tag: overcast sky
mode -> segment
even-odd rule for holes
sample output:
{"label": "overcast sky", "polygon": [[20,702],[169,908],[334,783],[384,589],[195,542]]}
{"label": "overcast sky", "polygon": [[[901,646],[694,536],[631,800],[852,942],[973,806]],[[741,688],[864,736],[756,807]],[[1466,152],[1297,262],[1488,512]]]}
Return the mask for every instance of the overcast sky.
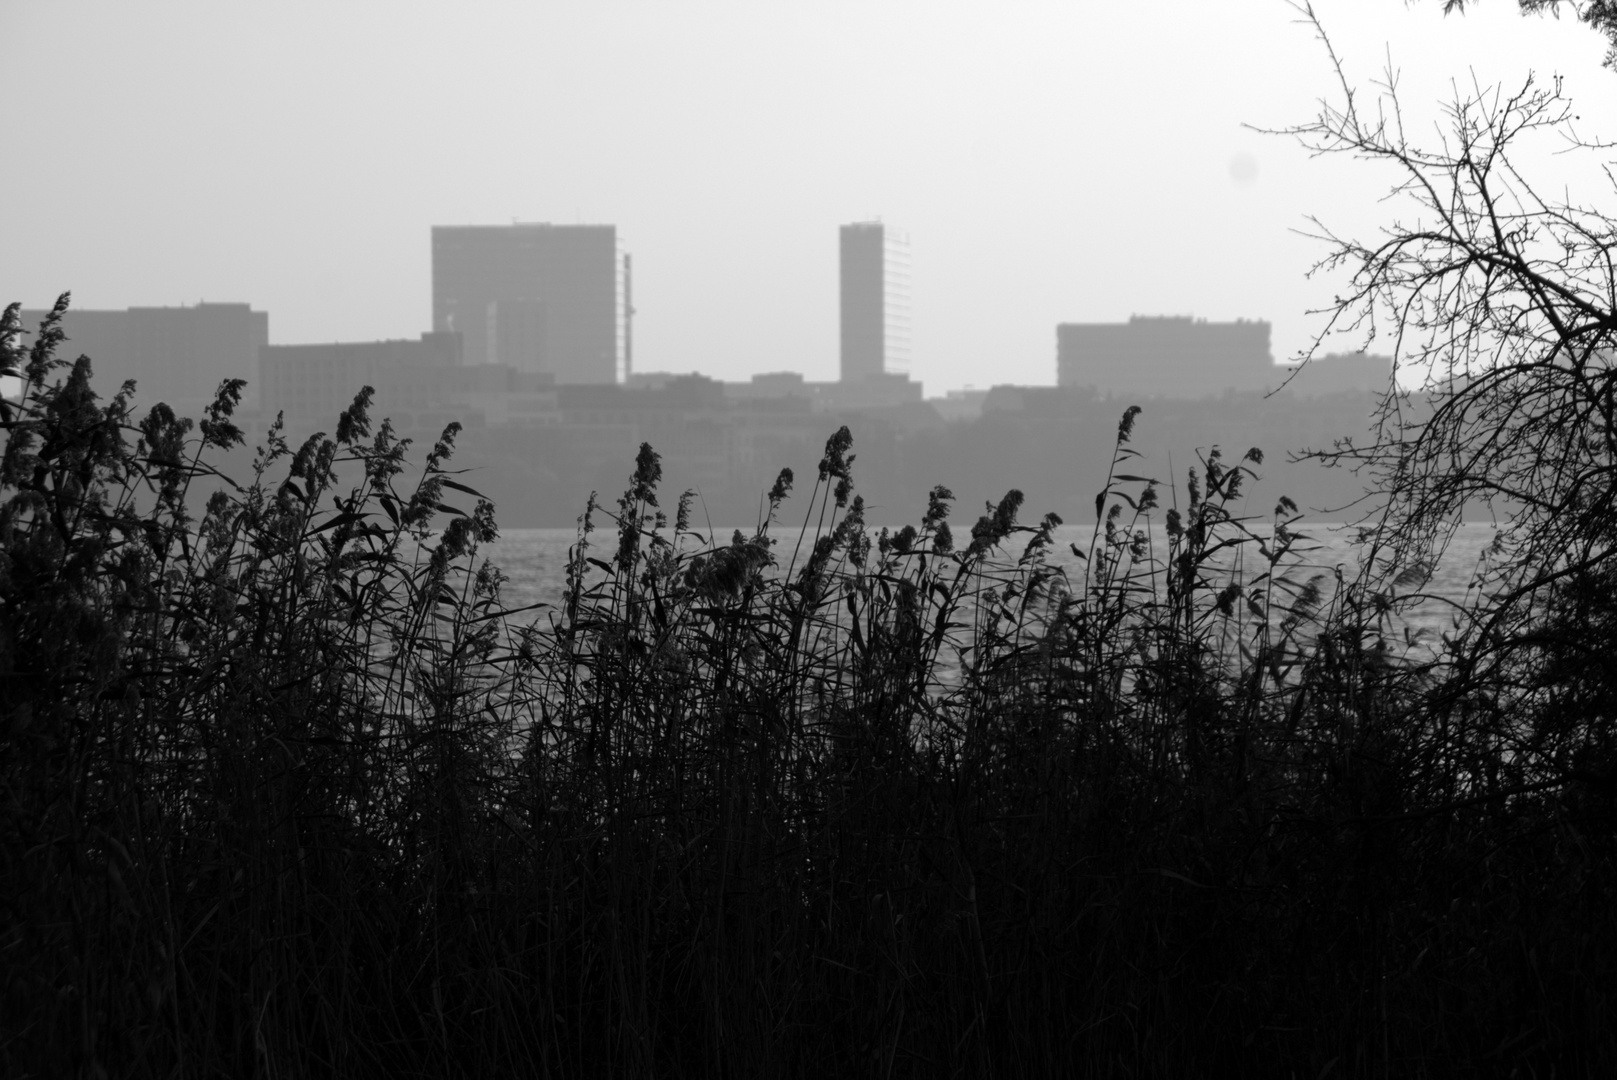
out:
{"label": "overcast sky", "polygon": [[[1306,346],[1330,287],[1303,276],[1322,249],[1295,234],[1310,212],[1347,231],[1368,232],[1388,211],[1375,201],[1387,178],[1352,162],[1311,160],[1289,141],[1244,129],[1305,122],[1331,85],[1324,52],[1284,0],[796,2],[681,0],[531,0],[521,3],[96,3],[0,0],[0,93],[9,127],[9,158],[0,187],[0,298],[39,306],[67,288],[83,308],[244,300],[267,312],[276,344],[414,336],[430,325],[429,226],[524,221],[614,223],[635,264],[636,369],[701,372],[730,380],[782,369],[833,379],[837,368],[837,225],[878,217],[912,236],[914,374],[932,395],[970,384],[1054,382],[1055,324],[1164,313],[1271,321],[1277,358]],[[1482,0],[1466,18],[1442,18],[1439,0],[1319,0],[1317,8],[1355,80],[1376,76],[1389,52],[1411,103],[1429,106],[1454,78],[1517,83],[1530,70],[1563,76],[1589,127],[1617,136],[1617,77],[1600,68],[1604,41],[1574,22],[1521,18],[1513,0]]]}

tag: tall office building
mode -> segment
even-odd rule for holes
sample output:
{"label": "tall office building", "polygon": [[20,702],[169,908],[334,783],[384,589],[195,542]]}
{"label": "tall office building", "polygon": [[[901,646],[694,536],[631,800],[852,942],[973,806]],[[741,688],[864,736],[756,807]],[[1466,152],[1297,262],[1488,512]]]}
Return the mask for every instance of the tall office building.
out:
{"label": "tall office building", "polygon": [[1095,324],[1060,324],[1057,328],[1057,379],[1059,386],[1093,386],[1101,395],[1133,395],[1191,399],[1218,395],[1227,390],[1264,390],[1278,382],[1270,347],[1271,327],[1268,322],[1240,320],[1226,324],[1188,317],[1131,317],[1127,323]]}
{"label": "tall office building", "polygon": [[908,236],[879,222],[844,224],[840,230],[840,381],[857,382],[881,375],[907,376],[910,358],[909,265]]}
{"label": "tall office building", "polygon": [[[258,352],[268,342],[268,315],[243,303],[200,303],[194,306],[133,308],[118,310],[69,309],[62,323],[67,339],[57,356],[71,361],[83,354],[91,358],[95,392],[109,399],[125,380],[136,380],[135,409],[140,413],[161,400],[183,415],[194,415],[212,401],[220,383],[229,377],[247,380],[244,402],[250,405],[257,400]],[[46,313],[40,309],[21,312],[24,327],[33,332]]]}
{"label": "tall office building", "polygon": [[461,334],[466,364],[503,363],[523,372],[549,372],[558,383],[611,383],[619,381],[624,357],[625,304],[615,225],[516,224],[508,226],[438,226],[432,227],[433,329]]}

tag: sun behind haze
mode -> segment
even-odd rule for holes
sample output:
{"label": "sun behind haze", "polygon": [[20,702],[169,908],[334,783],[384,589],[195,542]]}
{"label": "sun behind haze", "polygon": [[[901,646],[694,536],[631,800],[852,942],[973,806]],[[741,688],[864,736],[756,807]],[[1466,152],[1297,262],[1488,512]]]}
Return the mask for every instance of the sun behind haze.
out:
{"label": "sun behind haze", "polygon": [[[429,226],[527,221],[614,223],[634,263],[636,367],[736,378],[783,369],[834,379],[837,365],[837,225],[879,217],[910,232],[913,264],[913,374],[933,394],[970,384],[1053,382],[1057,322],[1125,320],[1131,313],[1269,319],[1277,358],[1306,346],[1331,286],[1304,276],[1323,249],[1296,233],[1313,213],[1343,231],[1371,232],[1388,176],[1360,163],[1312,159],[1287,140],[1249,130],[1305,122],[1333,82],[1324,49],[1284,0],[1157,3],[656,3],[615,0],[505,4],[9,3],[0,6],[0,100],[8,104],[10,152],[0,216],[0,298],[39,307],[67,288],[85,308],[244,300],[267,312],[275,344],[413,336],[430,326]],[[1442,18],[1437,0],[1322,0],[1316,7],[1355,81],[1374,78],[1391,55],[1424,134],[1451,80],[1519,83],[1529,69],[1562,75],[1590,129],[1617,136],[1617,76],[1600,69],[1605,42],[1571,20],[1523,19],[1511,0],[1480,4],[1464,18]]]}

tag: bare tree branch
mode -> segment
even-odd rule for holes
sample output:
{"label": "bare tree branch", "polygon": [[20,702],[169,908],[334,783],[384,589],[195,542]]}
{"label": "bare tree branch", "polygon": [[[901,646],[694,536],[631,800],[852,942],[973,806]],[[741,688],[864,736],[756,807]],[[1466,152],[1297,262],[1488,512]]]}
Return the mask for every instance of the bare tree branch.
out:
{"label": "bare tree branch", "polygon": [[[1545,630],[1573,594],[1617,605],[1617,273],[1617,231],[1605,214],[1568,196],[1548,198],[1518,163],[1528,148],[1587,155],[1603,151],[1573,132],[1574,112],[1558,81],[1526,77],[1518,88],[1457,86],[1437,136],[1422,143],[1410,137],[1391,64],[1366,96],[1351,83],[1309,3],[1296,7],[1325,44],[1339,93],[1309,122],[1283,131],[1312,152],[1384,163],[1396,173],[1387,197],[1393,219],[1371,240],[1346,237],[1315,220],[1310,231],[1327,249],[1311,273],[1347,277],[1347,289],[1317,313],[1326,317],[1314,348],[1343,331],[1392,341],[1395,368],[1420,389],[1400,389],[1396,377],[1382,398],[1369,441],[1310,452],[1320,462],[1361,470],[1380,501],[1361,523],[1372,546],[1370,589],[1412,567],[1434,564],[1465,515],[1487,507],[1502,526],[1482,603],[1459,633],[1471,665],[1523,688],[1544,686],[1528,669],[1551,663],[1542,643],[1559,638]],[[1578,15],[1593,23],[1595,5],[1580,5]]]}

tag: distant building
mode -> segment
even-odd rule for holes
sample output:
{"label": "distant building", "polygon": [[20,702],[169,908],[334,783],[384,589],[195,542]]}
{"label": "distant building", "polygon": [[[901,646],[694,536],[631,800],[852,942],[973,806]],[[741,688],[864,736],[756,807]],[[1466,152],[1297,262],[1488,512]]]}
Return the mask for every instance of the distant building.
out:
{"label": "distant building", "polygon": [[504,364],[522,372],[548,372],[561,384],[618,383],[625,361],[625,331],[627,313],[615,225],[516,224],[508,226],[436,226],[432,228],[433,330],[461,334],[465,364]]}
{"label": "distant building", "polygon": [[748,382],[725,383],[725,393],[728,398],[739,401],[796,398],[812,400],[816,398],[819,384],[807,383],[801,373],[786,371],[753,374]]}
{"label": "distant building", "polygon": [[728,382],[723,384],[725,397],[734,402],[803,401],[814,411],[819,412],[887,408],[921,402],[923,395],[923,385],[899,374],[874,374],[857,381],[809,382],[797,372],[771,372],[753,375],[748,382]]}
{"label": "distant building", "polygon": [[680,413],[723,412],[726,407],[723,383],[708,377],[693,373],[684,375],[669,375],[657,383],[644,383],[637,386],[563,385],[557,389],[559,407],[568,422],[581,424],[626,423],[650,413]]}
{"label": "distant building", "polygon": [[1268,322],[1239,320],[1222,324],[1189,317],[1131,317],[1127,323],[1089,324],[1062,324],[1057,327],[1057,384],[1066,387],[1092,387],[1101,395],[1155,396],[1184,399],[1217,396],[1227,391],[1267,390],[1278,381],[1270,348],[1271,326]]}
{"label": "distant building", "polygon": [[416,340],[406,339],[342,343],[266,346],[259,352],[263,411],[271,416],[281,411],[290,420],[312,420],[330,426],[366,384],[376,389],[376,416],[403,410],[414,412],[429,409],[448,398],[455,385],[454,372],[461,364],[460,336],[452,333],[428,333]]}
{"label": "distant building", "polygon": [[840,226],[840,382],[858,383],[876,376],[906,376],[910,365],[909,257],[907,236],[877,221]]}
{"label": "distant building", "polygon": [[1392,362],[1389,356],[1361,353],[1331,354],[1316,357],[1300,367],[1292,363],[1276,365],[1273,380],[1276,387],[1292,375],[1285,387],[1287,391],[1301,397],[1313,397],[1346,392],[1379,393],[1388,390],[1392,374]]}
{"label": "distant building", "polygon": [[968,388],[948,391],[943,398],[927,399],[945,421],[973,421],[979,418],[990,393],[989,389]]}
{"label": "distant building", "polygon": [[639,389],[660,390],[672,381],[691,378],[704,378],[695,370],[684,373],[661,371],[639,372],[631,371],[623,381],[622,386],[627,389]]}
{"label": "distant building", "polygon": [[[200,303],[194,306],[129,308],[121,310],[69,310],[62,324],[67,337],[57,356],[70,361],[83,354],[91,357],[95,391],[104,399],[111,397],[125,379],[137,381],[135,405],[138,412],[163,401],[182,415],[194,415],[213,400],[220,382],[231,377],[249,380],[244,396],[249,403],[257,396],[257,353],[268,342],[268,315],[243,303]],[[22,311],[23,328],[34,331],[47,313],[41,310]]]}
{"label": "distant building", "polygon": [[759,407],[763,403],[797,402],[810,411],[818,412],[886,408],[922,401],[922,385],[901,375],[876,375],[856,383],[807,381],[801,373],[786,371],[755,374],[746,382],[716,382],[696,373],[638,372],[632,375],[622,389],[629,390],[661,391],[683,383],[697,383],[719,387],[722,399],[741,409]]}
{"label": "distant building", "polygon": [[907,375],[895,373],[879,373],[867,375],[856,381],[810,384],[825,409],[840,410],[867,408],[883,408],[921,402],[923,398],[923,384],[909,379]]}
{"label": "distant building", "polygon": [[333,428],[339,415],[367,384],[375,390],[371,412],[372,421],[390,418],[398,430],[438,429],[450,421],[486,423],[554,422],[557,413],[553,381],[547,373],[520,372],[508,365],[463,365],[459,334],[432,332],[418,338],[354,343],[265,346],[259,351],[264,415],[268,418],[283,412],[293,432]]}

